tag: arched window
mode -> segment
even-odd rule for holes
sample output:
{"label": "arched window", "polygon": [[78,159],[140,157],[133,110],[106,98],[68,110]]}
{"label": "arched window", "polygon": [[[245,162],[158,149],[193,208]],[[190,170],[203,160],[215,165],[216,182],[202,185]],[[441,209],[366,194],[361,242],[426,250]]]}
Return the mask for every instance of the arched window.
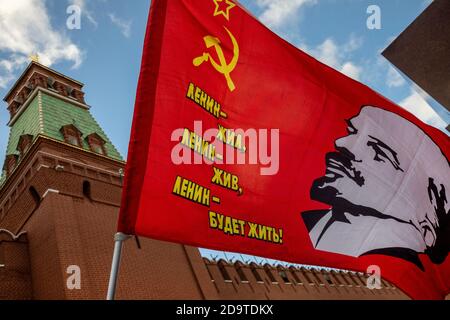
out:
{"label": "arched window", "polygon": [[82,91],[75,89],[74,89],[71,94],[72,97],[78,101],[84,104],[85,103],[84,94]]}
{"label": "arched window", "polygon": [[94,142],[90,144],[90,146],[93,152],[104,155],[105,153],[105,152],[102,145],[101,144],[97,142]]}
{"label": "arched window", "polygon": [[29,189],[29,191],[35,203],[36,208],[40,203],[41,201],[41,198],[39,194],[36,189],[32,186]]}
{"label": "arched window", "polygon": [[87,199],[91,200],[91,185],[89,181],[84,181],[83,184],[83,194]]}
{"label": "arched window", "polygon": [[53,85],[53,86],[60,95],[67,97],[68,95],[67,89],[66,84],[65,86],[62,82],[56,81],[55,81]]}
{"label": "arched window", "polygon": [[17,149],[20,153],[21,157],[23,157],[30,147],[33,139],[33,136],[31,135],[22,135],[19,140],[18,144]]}
{"label": "arched window", "polygon": [[10,118],[13,118],[17,113],[22,103],[21,102],[17,100],[17,98],[9,105],[8,110],[10,114]]}
{"label": "arched window", "polygon": [[57,89],[55,87],[55,81],[52,77],[48,77],[47,80],[47,88],[53,90]]}
{"label": "arched window", "polygon": [[107,155],[105,147],[105,143],[104,139],[100,137],[97,133],[93,133],[93,134],[88,135],[86,139],[89,145],[91,151],[102,155]]}
{"label": "arched window", "polygon": [[19,96],[21,101],[26,102],[26,101],[30,95],[31,91],[31,89],[25,86],[21,89],[21,91],[17,94],[18,98]]}
{"label": "arched window", "polygon": [[73,125],[68,125],[61,128],[61,132],[63,135],[65,142],[72,145],[79,147],[82,147],[81,136],[82,135],[80,131]]}
{"label": "arched window", "polygon": [[18,163],[18,156],[16,155],[7,155],[6,158],[5,163],[3,168],[8,176],[13,173],[14,170]]}

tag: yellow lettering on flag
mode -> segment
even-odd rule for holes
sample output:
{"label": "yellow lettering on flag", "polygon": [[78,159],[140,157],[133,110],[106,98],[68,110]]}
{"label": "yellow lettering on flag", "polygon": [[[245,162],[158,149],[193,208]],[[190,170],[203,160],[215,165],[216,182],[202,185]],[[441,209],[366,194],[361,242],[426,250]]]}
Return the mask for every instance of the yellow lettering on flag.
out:
{"label": "yellow lettering on flag", "polygon": [[183,198],[202,205],[209,207],[210,205],[210,201],[211,193],[209,189],[182,177],[178,176],[175,181],[172,193]]}

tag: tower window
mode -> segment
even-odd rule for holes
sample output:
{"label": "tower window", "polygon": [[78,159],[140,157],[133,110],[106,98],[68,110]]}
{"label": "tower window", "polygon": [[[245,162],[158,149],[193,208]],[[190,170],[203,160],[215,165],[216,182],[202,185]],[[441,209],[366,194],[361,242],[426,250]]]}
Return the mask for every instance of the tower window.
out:
{"label": "tower window", "polygon": [[76,135],[72,134],[68,134],[67,138],[67,142],[73,145],[80,146],[79,140],[78,139]]}
{"label": "tower window", "polygon": [[47,88],[51,87],[51,83],[55,80],[50,79],[43,75],[39,73],[35,72],[31,78],[30,77],[29,86],[30,90],[32,90],[36,88],[37,87]]}
{"label": "tower window", "polygon": [[55,87],[55,81],[52,77],[48,77],[47,80],[47,88],[53,90],[57,89]]}
{"label": "tower window", "polygon": [[75,89],[72,87],[68,85],[64,88],[66,88],[66,93],[67,91],[68,97],[69,97],[75,100],[77,100],[76,93]]}
{"label": "tower window", "polygon": [[36,189],[32,186],[29,189],[29,191],[35,203],[36,208],[37,207],[41,201],[41,198],[39,194]]}
{"label": "tower window", "polygon": [[20,99],[16,98],[10,105],[8,108],[10,115],[11,118],[13,118],[17,113],[21,105],[21,102],[17,101]]}
{"label": "tower window", "polygon": [[4,168],[2,169],[6,170],[6,174],[8,175],[12,174],[15,168],[18,163],[18,156],[16,155],[8,155],[6,158]]}
{"label": "tower window", "polygon": [[18,144],[17,149],[20,153],[21,157],[23,157],[30,147],[32,143],[33,137],[32,135],[22,135],[19,140]]}
{"label": "tower window", "polygon": [[91,200],[91,185],[89,181],[84,181],[83,184],[83,194],[87,199]]}
{"label": "tower window", "polygon": [[65,142],[67,143],[78,147],[82,147],[81,138],[81,132],[73,125],[68,125],[61,128],[61,131],[64,137]]}
{"label": "tower window", "polygon": [[98,134],[94,133],[90,135],[86,138],[86,139],[90,147],[90,150],[95,153],[103,155],[107,155],[105,147],[105,142]]}
{"label": "tower window", "polygon": [[98,143],[92,143],[91,145],[92,151],[96,153],[104,155],[103,154],[105,153],[103,149],[102,145],[101,145]]}
{"label": "tower window", "polygon": [[67,87],[62,83],[58,81],[55,81],[53,86],[59,94],[64,96],[66,97],[68,96]]}
{"label": "tower window", "polygon": [[78,101],[84,104],[85,102],[84,97],[84,93],[81,91],[80,90],[74,89],[71,96]]}
{"label": "tower window", "polygon": [[31,92],[31,90],[27,87],[23,87],[22,89],[17,95],[21,101],[25,102],[28,98]]}

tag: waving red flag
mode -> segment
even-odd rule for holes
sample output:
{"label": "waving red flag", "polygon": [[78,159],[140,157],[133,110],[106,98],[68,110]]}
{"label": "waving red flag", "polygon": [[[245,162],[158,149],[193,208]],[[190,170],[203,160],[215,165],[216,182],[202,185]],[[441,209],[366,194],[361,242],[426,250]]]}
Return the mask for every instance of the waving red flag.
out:
{"label": "waving red flag", "polygon": [[450,197],[449,138],[365,86],[324,65],[278,37],[231,0],[153,0],[144,51],[131,138],[119,228],[121,232],[214,249],[239,252],[298,263],[327,266],[365,272],[369,266],[379,267],[383,277],[397,285],[413,298],[438,299],[450,292]]}

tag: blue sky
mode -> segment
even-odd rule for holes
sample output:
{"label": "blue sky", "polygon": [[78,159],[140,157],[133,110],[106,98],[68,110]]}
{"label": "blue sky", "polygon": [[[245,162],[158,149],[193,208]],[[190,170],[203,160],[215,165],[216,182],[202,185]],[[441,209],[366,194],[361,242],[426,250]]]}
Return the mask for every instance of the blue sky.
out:
{"label": "blue sky", "polygon": [[[91,111],[123,156],[126,157],[143,41],[150,0],[135,0],[131,1],[115,0],[0,0],[0,90],[0,96],[4,96],[14,81],[26,67],[29,55],[37,52],[41,57],[41,62],[86,84],[85,89],[87,103],[93,107]],[[413,112],[423,120],[442,129],[446,124],[428,105],[426,96],[396,72],[379,53],[411,23],[432,0],[241,0],[242,4],[278,34],[322,61],[368,85],[395,102]],[[66,27],[67,7],[76,3],[82,10],[81,30],[70,30]],[[0,161],[4,159],[8,133],[6,104],[2,104],[0,111]],[[377,4],[381,10],[381,30],[369,30],[366,25],[368,5]],[[450,123],[450,115],[441,111],[440,116]]]}

